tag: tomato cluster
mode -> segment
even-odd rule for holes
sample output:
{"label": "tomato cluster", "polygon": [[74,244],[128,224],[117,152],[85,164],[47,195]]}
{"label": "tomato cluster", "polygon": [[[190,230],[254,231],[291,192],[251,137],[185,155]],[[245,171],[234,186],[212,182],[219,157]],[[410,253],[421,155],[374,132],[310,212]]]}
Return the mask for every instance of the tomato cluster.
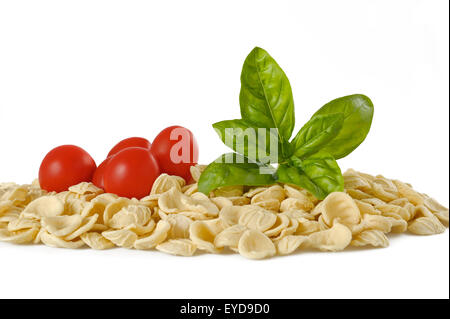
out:
{"label": "tomato cluster", "polygon": [[148,195],[155,180],[162,173],[180,176],[188,182],[191,178],[190,167],[198,162],[198,145],[191,131],[181,126],[171,126],[161,131],[151,144],[147,139],[139,137],[133,137],[122,140],[112,148],[105,160],[97,167],[91,156],[80,147],[72,145],[63,145],[55,148],[46,155],[41,164],[39,171],[39,181],[42,188],[46,190],[59,192],[67,190],[70,186],[83,182],[92,182],[107,192],[130,198],[134,197],[139,199]]}

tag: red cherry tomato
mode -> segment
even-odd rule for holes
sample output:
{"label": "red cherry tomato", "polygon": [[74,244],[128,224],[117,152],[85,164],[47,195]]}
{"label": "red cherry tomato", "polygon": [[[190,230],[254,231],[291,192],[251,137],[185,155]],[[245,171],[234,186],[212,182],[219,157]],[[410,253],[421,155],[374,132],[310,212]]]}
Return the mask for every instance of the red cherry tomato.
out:
{"label": "red cherry tomato", "polygon": [[156,178],[161,174],[156,160],[153,156],[147,149],[136,147],[131,147],[122,150],[109,159],[104,172],[104,181],[105,191],[111,193],[130,198],[134,197],[139,199],[148,195]]}
{"label": "red cherry tomato", "polygon": [[75,185],[81,182],[90,182],[96,168],[95,162],[87,152],[78,146],[70,145],[63,145],[53,149],[46,155],[41,164],[39,171],[39,181],[42,188],[48,191],[54,191],[59,192],[66,191],[70,186]]}
{"label": "red cherry tomato", "polygon": [[151,145],[151,144],[147,139],[139,137],[131,137],[121,141],[112,148],[109,153],[107,157],[109,157],[113,155],[126,148],[133,147],[139,147],[143,148],[150,149]]}
{"label": "red cherry tomato", "polygon": [[182,177],[187,181],[191,180],[190,167],[198,162],[198,146],[195,138],[191,131],[181,126],[172,126],[166,128],[157,135],[152,144],[151,152],[157,159],[161,172]]}
{"label": "red cherry tomato", "polygon": [[104,189],[104,175],[106,166],[110,159],[111,158],[107,158],[98,166],[93,175],[92,182],[94,185],[100,188]]}

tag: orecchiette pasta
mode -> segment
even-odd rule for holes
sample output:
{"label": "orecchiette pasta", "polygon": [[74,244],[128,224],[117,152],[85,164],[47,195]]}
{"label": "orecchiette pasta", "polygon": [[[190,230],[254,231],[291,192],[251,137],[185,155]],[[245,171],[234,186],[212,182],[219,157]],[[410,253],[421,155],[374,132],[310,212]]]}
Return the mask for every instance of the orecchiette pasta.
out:
{"label": "orecchiette pasta", "polygon": [[59,193],[49,193],[41,189],[36,181],[29,185],[19,185],[12,183],[0,183],[0,241],[21,244],[44,244],[52,247],[75,248],[86,246],[97,250],[120,247],[144,250],[153,249],[173,255],[192,256],[198,250],[217,254],[228,249],[250,259],[259,259],[279,255],[286,255],[302,249],[315,249],[325,251],[340,251],[350,245],[360,247],[385,247],[389,245],[388,233],[400,233],[408,231],[413,234],[424,235],[438,234],[444,232],[449,221],[449,210],[427,195],[415,191],[410,184],[386,178],[380,175],[375,176],[350,170],[344,173],[345,188],[344,192],[331,193],[321,202],[307,191],[297,186],[279,184],[249,188],[240,185],[220,188],[207,195],[198,192],[198,181],[205,166],[197,165],[190,168],[194,182],[187,185],[183,178],[163,174],[155,181],[150,194],[140,200],[130,199],[107,193],[90,183],[81,183]]}
{"label": "orecchiette pasta", "polygon": [[217,218],[212,220],[202,221],[196,221],[191,224],[189,230],[190,238],[197,248],[213,253],[218,253],[221,249],[215,246],[215,237],[224,229],[221,220]]}
{"label": "orecchiette pasta", "polygon": [[13,243],[20,244],[24,244],[32,242],[39,231],[38,228],[31,228],[29,229],[10,232],[9,230],[5,229],[0,229],[0,241],[10,242]]}
{"label": "orecchiette pasta", "polygon": [[49,233],[45,230],[43,230],[40,234],[40,240],[46,245],[51,247],[60,248],[68,248],[75,249],[84,246],[84,242],[81,239],[76,241],[68,241]]}
{"label": "orecchiette pasta", "polygon": [[116,245],[114,243],[110,241],[100,234],[96,232],[87,232],[89,233],[85,233],[80,236],[81,240],[92,249],[100,250],[112,248]]}
{"label": "orecchiette pasta", "polygon": [[168,221],[164,220],[160,220],[157,224],[155,230],[150,235],[143,238],[137,239],[134,243],[134,248],[139,249],[151,249],[155,247],[161,243],[167,238],[171,225]]}
{"label": "orecchiette pasta", "polygon": [[174,255],[185,256],[191,256],[195,253],[196,249],[196,248],[195,244],[191,241],[187,239],[171,239],[167,241],[160,244],[156,246],[156,249],[162,252],[163,252]]}
{"label": "orecchiette pasta", "polygon": [[251,259],[261,259],[272,256],[276,254],[276,249],[274,243],[265,235],[261,231],[250,229],[245,231],[242,235],[239,240],[238,246],[238,250],[241,255]]}
{"label": "orecchiette pasta", "polygon": [[389,246],[389,241],[385,234],[382,231],[378,230],[366,230],[355,236],[351,243],[352,246],[363,246],[370,245],[376,247],[385,247]]}
{"label": "orecchiette pasta", "polygon": [[218,248],[229,247],[237,249],[240,238],[242,235],[247,229],[247,227],[237,224],[230,227],[226,228],[214,237],[214,246]]}
{"label": "orecchiette pasta", "polygon": [[102,232],[102,236],[104,237],[116,245],[122,247],[128,248],[132,247],[138,238],[138,236],[133,231],[126,229],[120,229],[118,230],[111,230]]}
{"label": "orecchiette pasta", "polygon": [[345,249],[350,243],[352,239],[352,233],[349,228],[339,223],[335,223],[331,229],[325,230],[313,233],[309,237],[309,244],[314,248],[325,251],[339,251]]}

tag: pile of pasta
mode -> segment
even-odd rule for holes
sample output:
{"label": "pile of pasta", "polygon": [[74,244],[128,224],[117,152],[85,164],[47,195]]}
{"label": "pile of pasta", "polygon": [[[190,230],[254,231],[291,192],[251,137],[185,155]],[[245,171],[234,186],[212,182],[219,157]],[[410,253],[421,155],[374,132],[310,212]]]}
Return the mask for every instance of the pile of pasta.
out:
{"label": "pile of pasta", "polygon": [[[289,185],[277,184],[265,187],[248,188],[241,186],[223,187],[207,196],[197,191],[197,182],[187,185],[182,178],[163,174],[156,180],[149,195],[141,200],[124,198],[108,193],[90,183],[79,183],[60,193],[48,193],[40,188],[37,180],[30,185],[19,185],[11,183],[0,184],[0,241],[22,244],[41,243],[53,247],[107,249],[115,246],[143,250],[155,249],[172,255],[191,256],[198,251],[217,253],[225,251],[234,251],[247,258],[257,259],[290,254],[299,249],[314,249],[324,251],[339,251],[351,246],[386,247],[390,244],[386,234],[407,232],[420,235],[438,234],[445,231],[449,221],[449,210],[427,195],[417,192],[409,184],[379,176],[372,176],[349,169],[344,175],[346,192],[334,192],[321,202],[304,189]],[[204,166],[198,165],[191,168],[193,180],[198,181]]]}

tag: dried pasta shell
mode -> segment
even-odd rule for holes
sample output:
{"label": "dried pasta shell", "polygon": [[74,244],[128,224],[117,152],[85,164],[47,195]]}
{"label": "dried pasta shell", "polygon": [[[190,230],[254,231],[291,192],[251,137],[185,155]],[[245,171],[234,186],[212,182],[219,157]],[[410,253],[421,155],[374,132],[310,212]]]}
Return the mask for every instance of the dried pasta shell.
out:
{"label": "dried pasta shell", "polygon": [[6,192],[2,195],[2,200],[8,200],[12,202],[15,206],[22,206],[22,207],[29,203],[28,194],[28,189],[27,185],[23,185],[19,186],[13,187]]}
{"label": "dried pasta shell", "polygon": [[122,247],[129,248],[133,247],[134,244],[138,237],[133,231],[126,229],[121,229],[119,230],[113,230],[102,232],[101,235],[113,243],[117,246]]}
{"label": "dried pasta shell", "polygon": [[375,208],[375,207],[368,203],[364,202],[360,200],[354,199],[355,203],[362,214],[381,215],[381,211]]}
{"label": "dried pasta shell", "polygon": [[142,236],[151,233],[154,229],[156,225],[155,221],[152,219],[151,218],[147,224],[148,225],[140,225],[132,224],[128,225],[125,229],[131,230],[137,234],[138,236]]}
{"label": "dried pasta shell", "polygon": [[83,199],[75,198],[73,199],[67,199],[65,202],[64,214],[70,215],[75,214],[81,214],[84,209],[89,203]]}
{"label": "dried pasta shell", "polygon": [[394,200],[398,198],[398,194],[397,192],[393,193],[390,192],[385,190],[380,184],[373,183],[372,185],[372,189],[370,191],[374,196],[386,202],[388,202]]}
{"label": "dried pasta shell", "polygon": [[290,221],[289,226],[283,229],[282,230],[280,234],[274,238],[272,239],[275,241],[277,241],[286,236],[294,234],[298,228],[299,222],[298,223],[297,219],[290,219]]}
{"label": "dried pasta shell", "polygon": [[39,230],[38,228],[30,228],[30,229],[15,231],[11,232],[6,229],[0,229],[0,241],[8,242],[18,244],[25,244],[33,242]]}
{"label": "dried pasta shell", "polygon": [[293,218],[298,220],[302,219],[315,220],[316,218],[314,214],[300,210],[289,210],[284,212],[281,214],[288,216],[289,218]]}
{"label": "dried pasta shell", "polygon": [[1,216],[0,217],[0,222],[5,222],[10,223],[16,221],[20,216],[20,211],[18,210],[13,210],[6,213],[5,213]]}
{"label": "dried pasta shell", "polygon": [[417,205],[422,205],[424,202],[424,196],[413,190],[411,187],[404,183],[397,180],[393,181],[397,188],[399,193],[400,197],[404,197],[408,199],[412,204]]}
{"label": "dried pasta shell", "polygon": [[20,217],[14,221],[10,221],[7,225],[7,229],[11,232],[18,231],[26,229],[35,228],[39,229],[41,224],[37,221],[33,219],[27,218],[20,218]]}
{"label": "dried pasta shell", "polygon": [[96,223],[95,223],[89,231],[90,232],[100,232],[100,233],[109,229],[108,227],[102,224]]}
{"label": "dried pasta shell", "polygon": [[445,232],[446,229],[435,216],[431,216],[433,217],[420,217],[416,219],[409,224],[408,229],[411,233],[419,235],[428,235],[439,234]]}
{"label": "dried pasta shell", "polygon": [[132,201],[126,198],[119,198],[112,202],[106,205],[103,215],[103,222],[107,225],[109,225],[111,218],[123,208],[128,206],[132,204]]}
{"label": "dried pasta shell", "polygon": [[307,237],[309,238],[308,242],[312,247],[324,251],[339,251],[345,249],[350,243],[352,239],[352,233],[349,228],[339,223],[335,223],[332,228],[318,232],[312,234]]}
{"label": "dried pasta shell", "polygon": [[100,188],[96,186],[92,183],[86,182],[82,182],[78,184],[70,187],[69,186],[69,191],[76,194],[80,195],[93,194],[98,195],[104,192],[103,189]]}
{"label": "dried pasta shell", "polygon": [[188,185],[187,185],[183,187],[181,191],[186,195],[189,196],[193,195],[193,194],[198,192],[198,184],[196,183]]}
{"label": "dried pasta shell", "polygon": [[402,219],[390,218],[391,224],[391,232],[396,233],[401,233],[406,232],[406,231],[408,227],[408,223],[404,220]]}
{"label": "dried pasta shell", "polygon": [[1,216],[9,211],[14,208],[15,208],[14,204],[9,200],[3,200],[1,201],[0,202],[0,216]]}
{"label": "dried pasta shell", "polygon": [[64,211],[64,202],[60,199],[54,196],[43,196],[29,203],[22,213],[23,217],[35,218],[36,219],[41,219],[41,217],[50,217],[57,216],[61,215]]}
{"label": "dried pasta shell", "polygon": [[229,227],[238,224],[241,213],[245,210],[244,206],[228,206],[223,208],[222,208],[219,213],[219,217],[222,221],[224,227]]}
{"label": "dried pasta shell", "polygon": [[251,202],[252,205],[257,205],[269,210],[278,211],[280,208],[280,203],[284,200],[286,196],[283,188],[279,185],[274,185],[270,187],[252,197]]}
{"label": "dried pasta shell", "polygon": [[211,200],[218,208],[220,210],[225,207],[229,207],[234,205],[233,204],[228,198],[224,197],[213,197],[215,198],[211,198]]}
{"label": "dried pasta shell", "polygon": [[247,227],[240,225],[237,224],[232,226],[225,229],[216,236],[214,240],[214,246],[218,248],[227,247],[236,248],[237,250],[238,246],[239,240],[244,232],[248,229]]}
{"label": "dried pasta shell", "polygon": [[388,204],[394,205],[402,207],[404,207],[408,204],[410,204],[409,200],[406,198],[396,198],[396,199],[389,202]]}
{"label": "dried pasta shell", "polygon": [[252,203],[252,205],[255,205],[260,207],[264,209],[276,212],[279,211],[280,207],[280,201],[279,201],[276,199],[268,199],[268,200]]}
{"label": "dried pasta shell", "polygon": [[398,195],[398,190],[396,186],[393,181],[381,175],[377,175],[373,181],[373,184],[376,184],[380,186],[387,192]]}
{"label": "dried pasta shell", "polygon": [[355,236],[355,237],[351,243],[352,246],[356,246],[359,247],[369,245],[376,247],[388,247],[389,245],[389,241],[385,234],[382,231],[378,230],[366,230]]}
{"label": "dried pasta shell", "polygon": [[241,255],[247,258],[254,259],[261,259],[273,256],[276,254],[276,249],[273,243],[265,234],[260,231],[252,229],[249,229],[244,232],[241,237],[238,244],[238,250]]}
{"label": "dried pasta shell", "polygon": [[[86,218],[94,215],[98,215],[97,223],[102,225],[104,224],[103,217],[105,209],[107,204],[104,203],[99,201],[95,201],[95,199],[92,201],[87,203],[84,207],[80,215],[81,217]],[[101,196],[105,194],[100,195]]]}
{"label": "dried pasta shell", "polygon": [[427,197],[424,201],[424,206],[430,210],[440,221],[446,225],[450,224],[449,223],[449,209],[445,207],[439,203],[434,199],[430,197]]}
{"label": "dried pasta shell", "polygon": [[236,197],[228,197],[229,200],[236,206],[240,206],[249,205],[251,201],[250,198],[248,198],[243,196],[240,196]]}
{"label": "dried pasta shell", "polygon": [[283,214],[278,214],[276,217],[276,223],[272,225],[270,229],[264,231],[264,234],[269,237],[274,237],[280,235],[281,232],[288,227],[291,221],[289,217],[287,215]]}
{"label": "dried pasta shell", "polygon": [[73,215],[71,216],[60,216],[46,217],[42,217],[41,222],[42,227],[48,232],[53,235],[59,237],[67,236],[76,230],[81,225],[82,221],[82,217],[79,215]]}
{"label": "dried pasta shell", "polygon": [[390,218],[384,216],[367,214],[363,216],[363,219],[362,224],[364,225],[364,229],[372,229],[384,232],[385,233],[389,233],[391,230],[392,224],[390,220]]}
{"label": "dried pasta shell", "polygon": [[211,253],[216,253],[220,252],[220,249],[215,247],[214,242],[217,235],[222,232],[224,228],[219,218],[211,220],[205,221],[196,221],[191,224],[189,229],[190,237],[192,241],[197,247],[199,249],[205,250]]}
{"label": "dried pasta shell", "polygon": [[255,188],[251,188],[250,190],[243,194],[244,197],[251,198],[256,195],[266,190],[269,187],[257,187]]}
{"label": "dried pasta shell", "polygon": [[79,228],[78,228],[72,233],[71,234],[66,236],[65,239],[70,241],[78,237],[82,234],[91,230],[94,226],[98,218],[98,214],[94,214],[94,215],[83,219],[81,224]]}
{"label": "dried pasta shell", "polygon": [[308,235],[321,230],[321,227],[319,222],[314,220],[310,220],[303,218],[299,218],[301,219],[297,219],[298,223],[298,226],[294,234],[297,235]]}
{"label": "dried pasta shell", "polygon": [[280,207],[280,211],[285,212],[283,211],[293,210],[297,210],[310,211],[314,208],[314,204],[307,198],[305,197],[304,199],[294,198],[288,198],[282,201]]}
{"label": "dried pasta shell", "polygon": [[360,190],[354,189],[345,189],[345,192],[351,196],[352,198],[360,200],[365,199],[369,199],[373,197],[373,195],[370,195]]}
{"label": "dried pasta shell", "polygon": [[251,229],[257,230],[263,232],[271,228],[275,224],[277,219],[277,215],[271,212],[257,206],[250,205],[241,210],[239,218],[238,223]]}
{"label": "dried pasta shell", "polygon": [[195,182],[198,182],[203,171],[206,169],[207,165],[194,165],[190,167],[190,171],[192,178]]}
{"label": "dried pasta shell", "polygon": [[41,243],[41,238],[40,240],[41,233],[45,231],[42,227],[41,230],[40,228],[35,238],[32,243],[34,244],[38,244]]}
{"label": "dried pasta shell", "polygon": [[109,204],[114,202],[119,198],[117,195],[109,193],[104,193],[95,197],[91,202],[101,204],[105,207]]}
{"label": "dried pasta shell", "polygon": [[187,212],[183,212],[177,213],[177,215],[181,215],[189,218],[193,220],[206,220],[210,218],[210,216],[208,216],[205,214],[197,212],[185,211]]}
{"label": "dried pasta shell", "polygon": [[422,205],[417,205],[419,206],[414,207],[414,217],[428,217],[433,218],[434,216],[434,215],[426,206]]}
{"label": "dried pasta shell", "polygon": [[151,218],[152,213],[148,207],[141,205],[129,205],[124,207],[119,211],[112,216],[108,223],[109,226],[115,229],[121,229],[130,226],[130,225],[143,226],[147,224]]}
{"label": "dried pasta shell", "polygon": [[154,181],[150,194],[150,195],[161,194],[162,194],[174,187],[175,188],[180,192],[182,188],[186,183],[184,179],[178,176],[173,176],[163,173]]}
{"label": "dried pasta shell", "polygon": [[12,189],[13,189],[19,186],[18,184],[9,182],[10,183],[0,183],[0,201],[4,199],[3,196],[5,194]]}
{"label": "dried pasta shell", "polygon": [[75,249],[80,248],[85,245],[83,241],[82,240],[72,241],[67,241],[59,237],[49,233],[45,230],[43,230],[40,234],[40,240],[46,245],[51,247],[60,248],[64,248]]}
{"label": "dried pasta shell", "polygon": [[350,175],[343,175],[344,179],[344,185],[346,189],[355,189],[360,190],[366,192],[370,191],[371,187],[371,184],[366,180],[360,176],[358,175],[354,175],[348,176]]}
{"label": "dried pasta shell", "polygon": [[219,209],[208,199],[196,199],[185,195],[175,188],[172,189],[162,194],[158,200],[158,204],[161,210],[162,210],[166,213],[194,212],[204,214],[212,217],[216,217],[219,213]]}
{"label": "dried pasta shell", "polygon": [[185,216],[177,214],[172,214],[167,217],[166,221],[171,225],[170,229],[168,233],[168,238],[171,239],[189,238],[189,231],[190,227],[193,222],[193,220]]}
{"label": "dried pasta shell", "polygon": [[166,239],[171,226],[169,222],[164,220],[160,220],[157,224],[155,229],[151,235],[139,239],[134,242],[134,247],[137,249],[151,249],[155,247]]}
{"label": "dried pasta shell", "polygon": [[347,194],[342,192],[334,192],[329,194],[321,204],[322,214],[323,220],[330,228],[336,220],[343,225],[350,226],[357,225],[361,219],[361,215],[359,210],[353,199]]}
{"label": "dried pasta shell", "polygon": [[186,257],[193,256],[196,250],[196,248],[195,244],[191,241],[187,239],[172,239],[167,241],[156,246],[156,249],[162,252],[167,253],[173,255],[184,256]]}
{"label": "dried pasta shell", "polygon": [[372,198],[367,198],[361,199],[362,202],[370,204],[374,206],[375,207],[382,206],[386,204],[388,204],[382,200],[377,198],[371,197]]}
{"label": "dried pasta shell", "polygon": [[100,234],[96,232],[89,232],[81,235],[80,237],[83,242],[92,249],[99,250],[109,249],[114,247],[114,244]]}
{"label": "dried pasta shell", "polygon": [[202,193],[198,192],[196,193],[195,193],[189,196],[192,198],[199,201],[208,201],[210,200],[209,197]]}
{"label": "dried pasta shell", "polygon": [[301,246],[306,243],[308,243],[309,239],[307,236],[302,236],[290,235],[283,238],[276,243],[278,253],[281,255],[285,255],[293,253],[296,250]]}
{"label": "dried pasta shell", "polygon": [[382,204],[384,205],[380,205],[376,206],[377,209],[381,211],[384,216],[398,218],[405,219],[403,220],[408,221],[414,218],[415,212],[414,210],[410,210],[406,207],[404,207],[388,204]]}

